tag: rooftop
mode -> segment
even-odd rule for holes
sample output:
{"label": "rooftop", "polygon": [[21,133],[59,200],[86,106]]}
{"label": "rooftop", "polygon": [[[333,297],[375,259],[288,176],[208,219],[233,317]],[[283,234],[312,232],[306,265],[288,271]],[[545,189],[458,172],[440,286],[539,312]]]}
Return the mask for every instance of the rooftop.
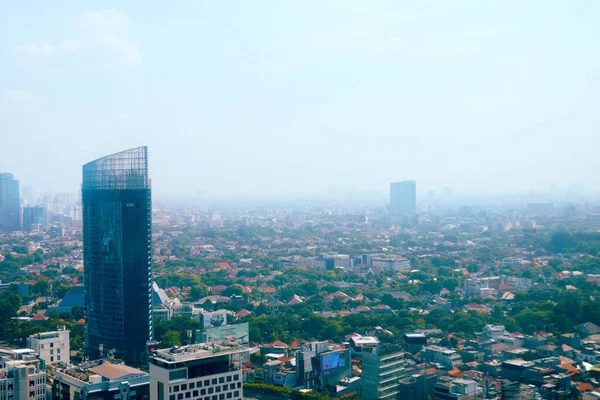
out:
{"label": "rooftop", "polygon": [[157,350],[152,355],[152,359],[168,363],[183,362],[193,360],[213,357],[226,354],[233,354],[247,352],[251,349],[247,346],[243,345],[221,345],[221,346],[214,344],[196,344],[193,345]]}

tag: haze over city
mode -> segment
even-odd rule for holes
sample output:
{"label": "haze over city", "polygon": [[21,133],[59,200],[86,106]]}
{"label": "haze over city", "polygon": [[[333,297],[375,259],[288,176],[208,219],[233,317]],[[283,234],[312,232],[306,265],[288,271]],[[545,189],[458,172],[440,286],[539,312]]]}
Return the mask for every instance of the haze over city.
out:
{"label": "haze over city", "polygon": [[75,192],[81,185],[81,165],[99,157],[139,145],[148,145],[154,195],[265,195],[285,193],[321,193],[332,187],[386,191],[390,181],[415,178],[420,193],[449,186],[457,192],[480,193],[547,191],[553,185],[566,190],[572,184],[583,184],[588,193],[600,190],[596,175],[600,162],[597,156],[600,90],[598,22],[600,3],[592,2],[430,2],[411,5],[404,2],[303,1],[294,3],[173,1],[149,7],[147,2],[39,2],[19,1],[0,4],[0,171],[10,171],[24,185],[32,185],[36,191]]}

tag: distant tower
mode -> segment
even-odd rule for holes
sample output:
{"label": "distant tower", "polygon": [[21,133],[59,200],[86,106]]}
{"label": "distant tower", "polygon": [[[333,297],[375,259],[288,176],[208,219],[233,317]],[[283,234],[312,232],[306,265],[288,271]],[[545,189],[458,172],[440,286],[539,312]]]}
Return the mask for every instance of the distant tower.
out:
{"label": "distant tower", "polygon": [[390,219],[394,222],[399,222],[403,224],[408,220],[412,221],[416,213],[416,181],[403,181],[401,182],[392,182],[390,185],[390,204],[389,209]]}
{"label": "distant tower", "polygon": [[19,181],[14,179],[12,173],[0,173],[0,231],[9,232],[20,230],[21,226],[20,222],[21,218],[19,185]]}
{"label": "distant tower", "polygon": [[86,314],[86,350],[91,357],[95,357],[100,347],[116,350],[114,356],[122,356],[128,365],[141,366],[147,362],[146,342],[153,339],[153,329],[151,303],[151,194],[148,170],[147,147],[139,147],[98,159],[83,166],[82,201],[83,205],[84,267]]}
{"label": "distant tower", "polygon": [[23,232],[40,231],[46,231],[46,214],[44,206],[28,206],[23,208]]}

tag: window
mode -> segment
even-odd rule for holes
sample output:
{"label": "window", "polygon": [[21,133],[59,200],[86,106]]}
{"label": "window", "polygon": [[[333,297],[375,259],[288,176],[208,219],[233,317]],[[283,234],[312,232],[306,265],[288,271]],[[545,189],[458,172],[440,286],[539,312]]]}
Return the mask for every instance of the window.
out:
{"label": "window", "polygon": [[195,384],[194,382],[190,382],[189,385],[189,389],[194,389],[195,385]]}
{"label": "window", "polygon": [[232,398],[232,392],[228,392],[227,394],[227,398],[229,399]]}
{"label": "window", "polygon": [[204,380],[204,386],[208,386],[209,384],[209,380]]}
{"label": "window", "polygon": [[176,396],[173,394],[172,394],[169,396],[169,400],[176,400]]}
{"label": "window", "polygon": [[212,382],[212,385],[216,385],[217,383],[217,379],[215,378],[213,378],[211,382]]}
{"label": "window", "polygon": [[200,394],[201,395],[206,395],[206,389],[201,389]]}
{"label": "window", "polygon": [[217,386],[215,390],[216,394],[217,393],[221,392],[221,386]]}
{"label": "window", "polygon": [[50,347],[53,348],[54,347],[54,343],[50,343]]}
{"label": "window", "polygon": [[57,357],[58,362],[59,361],[61,360],[61,356],[59,354]]}
{"label": "window", "polygon": [[173,392],[178,392],[180,387],[179,385],[175,385],[173,388]]}
{"label": "window", "polygon": [[208,390],[208,394],[212,394],[214,392],[214,388],[213,387],[209,387]]}
{"label": "window", "polygon": [[54,349],[50,350],[50,354],[53,355],[54,354],[54,350],[52,350]]}
{"label": "window", "polygon": [[231,382],[232,381],[232,377],[233,376],[229,375],[227,377],[227,382]]}
{"label": "window", "polygon": [[183,391],[187,390],[187,384],[182,384],[181,386],[181,390]]}
{"label": "window", "polygon": [[239,374],[238,376],[237,374],[233,376],[233,378],[235,381],[239,380]]}
{"label": "window", "polygon": [[51,362],[55,361],[54,360],[54,357],[50,357]]}
{"label": "window", "polygon": [[219,379],[219,383],[224,383],[225,382],[225,378],[224,377],[220,377]]}
{"label": "window", "polygon": [[57,350],[57,354],[60,354],[61,353],[61,349],[59,347]]}
{"label": "window", "polygon": [[194,390],[193,393],[193,397],[198,397],[198,390]]}
{"label": "window", "polygon": [[182,400],[183,398],[183,393],[179,393],[177,396],[178,400]]}
{"label": "window", "polygon": [[231,390],[235,389],[235,383],[231,383],[229,386],[230,391]]}
{"label": "window", "polygon": [[235,391],[234,394],[234,395],[236,398],[239,397],[239,391]]}
{"label": "window", "polygon": [[185,398],[188,399],[191,397],[191,392],[186,392],[185,394]]}
{"label": "window", "polygon": [[241,384],[239,381],[237,384],[237,388],[241,388]]}
{"label": "window", "polygon": [[39,348],[44,349],[44,344],[41,344],[41,347]]}

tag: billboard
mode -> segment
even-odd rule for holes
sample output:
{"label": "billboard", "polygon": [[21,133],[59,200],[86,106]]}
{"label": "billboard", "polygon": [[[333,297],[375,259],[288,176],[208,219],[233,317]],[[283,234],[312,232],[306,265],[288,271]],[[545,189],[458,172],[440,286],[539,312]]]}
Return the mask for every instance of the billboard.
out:
{"label": "billboard", "polygon": [[205,331],[206,339],[206,343],[222,342],[225,341],[229,343],[237,345],[242,344],[249,344],[248,323],[241,323],[243,324],[238,324],[207,328]]}
{"label": "billboard", "polygon": [[349,351],[345,349],[340,351],[334,351],[320,354],[320,372],[326,375],[333,374],[340,372],[345,369],[350,369]]}
{"label": "billboard", "polygon": [[201,328],[208,329],[206,328],[211,328],[223,326],[227,324],[227,315],[226,311],[220,310],[222,311],[210,312],[201,314]]}

